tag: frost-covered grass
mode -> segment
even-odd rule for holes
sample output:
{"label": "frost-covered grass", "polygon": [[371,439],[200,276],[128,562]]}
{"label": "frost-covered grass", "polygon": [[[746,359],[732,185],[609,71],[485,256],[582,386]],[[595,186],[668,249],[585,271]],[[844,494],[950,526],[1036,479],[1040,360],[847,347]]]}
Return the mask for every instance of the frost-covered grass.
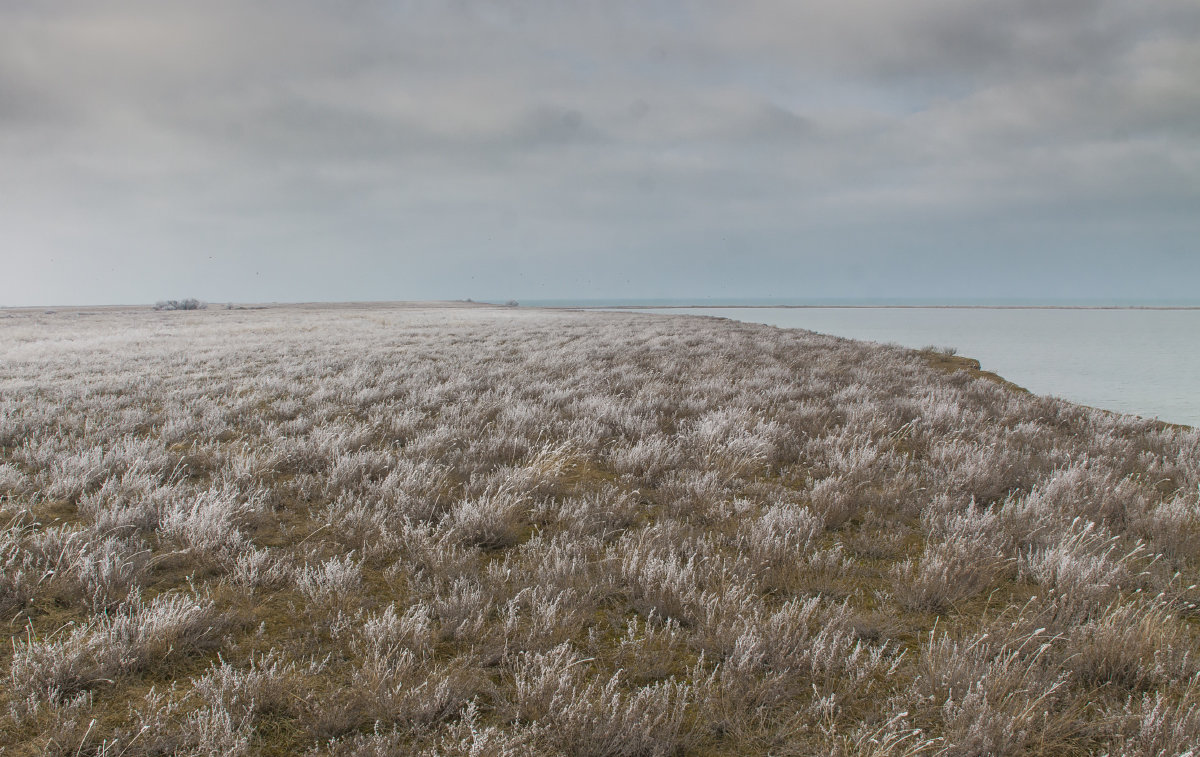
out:
{"label": "frost-covered grass", "polygon": [[394,754],[783,755],[1184,754],[1200,743],[1200,590],[1200,433],[1031,396],[979,373],[967,359],[712,319],[479,307],[337,306],[236,311],[0,313],[0,623],[11,639],[0,648],[0,745],[6,755]]}

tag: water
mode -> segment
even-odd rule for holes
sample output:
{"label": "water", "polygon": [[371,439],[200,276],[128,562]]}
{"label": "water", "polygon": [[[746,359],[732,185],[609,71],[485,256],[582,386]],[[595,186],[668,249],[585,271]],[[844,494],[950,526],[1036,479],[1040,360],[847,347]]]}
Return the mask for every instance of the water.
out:
{"label": "water", "polygon": [[644,312],[717,316],[783,327],[801,328],[844,337],[921,348],[926,346],[955,347],[959,354],[980,360],[982,367],[1038,394],[1057,396],[1081,404],[1200,427],[1200,310],[908,308],[855,307],[851,308],[707,308],[648,309]]}
{"label": "water", "polygon": [[727,307],[840,307],[844,306],[867,307],[999,307],[1139,308],[1200,308],[1200,298],[1162,298],[1156,299],[1107,297],[1057,298],[996,297],[992,298],[966,297],[942,297],[934,298],[912,297],[824,297],[820,298],[808,297],[799,300],[794,297],[694,297],[682,298],[522,299],[519,304],[533,307],[608,308]]}

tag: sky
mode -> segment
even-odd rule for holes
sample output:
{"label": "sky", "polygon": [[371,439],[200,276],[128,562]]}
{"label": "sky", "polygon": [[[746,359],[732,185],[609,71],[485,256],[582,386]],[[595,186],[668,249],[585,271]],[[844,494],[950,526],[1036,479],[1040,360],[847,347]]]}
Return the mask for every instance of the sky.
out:
{"label": "sky", "polygon": [[0,306],[132,303],[193,297],[212,302],[592,298],[987,298],[1200,300],[1200,4],[1191,0],[694,0],[513,0],[104,2],[0,0]]}

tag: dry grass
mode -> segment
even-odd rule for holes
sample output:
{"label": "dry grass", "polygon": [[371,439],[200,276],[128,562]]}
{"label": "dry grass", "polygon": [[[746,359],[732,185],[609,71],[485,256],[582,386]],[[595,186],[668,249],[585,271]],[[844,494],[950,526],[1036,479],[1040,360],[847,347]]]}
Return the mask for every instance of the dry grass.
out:
{"label": "dry grass", "polygon": [[708,319],[485,308],[338,307],[231,311],[11,314],[0,320],[0,621],[11,640],[0,653],[0,752],[13,755],[770,754],[786,755],[1185,754],[1200,741],[1196,574],[1200,567],[1200,433],[1020,393],[964,357],[860,344],[799,331]]}

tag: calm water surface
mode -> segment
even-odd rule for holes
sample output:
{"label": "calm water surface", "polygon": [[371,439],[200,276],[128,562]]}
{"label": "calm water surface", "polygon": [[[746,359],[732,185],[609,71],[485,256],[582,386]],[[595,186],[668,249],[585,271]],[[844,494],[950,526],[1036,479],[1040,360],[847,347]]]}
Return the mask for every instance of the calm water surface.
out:
{"label": "calm water surface", "polygon": [[792,328],[802,328],[827,334],[917,348],[933,345],[955,347],[959,354],[979,360],[983,367],[1038,394],[1058,396],[1072,402],[1200,427],[1200,310],[970,309],[928,308],[747,308],[648,309],[642,312],[706,315]]}

